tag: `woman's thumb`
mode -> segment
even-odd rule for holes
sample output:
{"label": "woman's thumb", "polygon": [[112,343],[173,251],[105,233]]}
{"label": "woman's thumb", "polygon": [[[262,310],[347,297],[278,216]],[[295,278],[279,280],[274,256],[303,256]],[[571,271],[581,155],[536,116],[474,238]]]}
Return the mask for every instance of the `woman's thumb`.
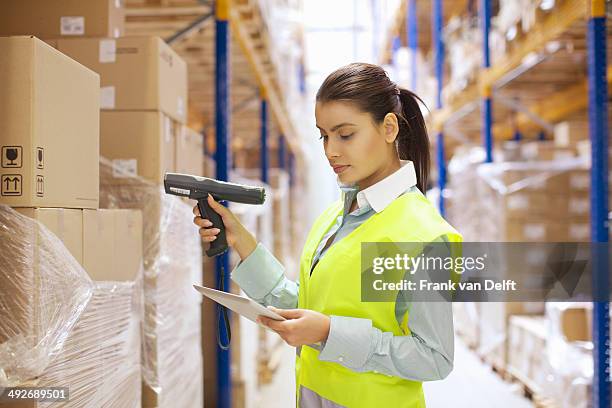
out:
{"label": "woman's thumb", "polygon": [[228,216],[229,212],[227,208],[223,205],[217,202],[212,196],[212,195],[208,194],[208,198],[207,199],[210,206],[213,210],[223,217]]}

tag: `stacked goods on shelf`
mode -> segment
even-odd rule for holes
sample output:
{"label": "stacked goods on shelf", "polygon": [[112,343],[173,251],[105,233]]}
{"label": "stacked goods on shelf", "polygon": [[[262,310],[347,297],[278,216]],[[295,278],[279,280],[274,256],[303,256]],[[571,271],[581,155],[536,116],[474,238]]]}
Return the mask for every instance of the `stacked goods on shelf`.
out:
{"label": "stacked goods on shelf", "polygon": [[142,211],[144,234],[143,250],[144,266],[143,280],[144,290],[143,387],[143,407],[157,407],[202,405],[201,308],[201,296],[191,287],[202,280],[201,243],[192,223],[192,208],[177,197],[167,195],[158,184],[135,175],[129,171],[124,172],[107,160],[100,160],[100,201],[103,208],[137,209]]}
{"label": "stacked goods on shelf", "polygon": [[482,33],[477,21],[469,16],[460,17],[456,16],[451,18],[445,30],[445,43],[448,45],[450,76],[448,85],[444,89],[444,98],[448,100],[464,90],[477,79],[476,76],[478,74],[482,59],[481,47],[482,39]]}
{"label": "stacked goods on shelf", "polygon": [[0,119],[3,124],[3,131],[0,135],[1,156],[0,175],[1,179],[0,202],[11,206],[34,207],[98,208],[99,104],[98,100],[99,76],[58,52],[40,40],[30,37],[0,37],[0,83],[4,91],[0,95]]}
{"label": "stacked goods on shelf", "polygon": [[491,57],[493,65],[499,62],[503,57],[514,50],[518,45],[516,40],[523,37],[537,26],[540,20],[547,17],[552,10],[568,0],[558,1],[536,0],[501,0],[499,3],[499,13],[491,19],[491,30],[489,38],[492,52]]}
{"label": "stacked goods on shelf", "polygon": [[123,0],[4,0],[1,7],[0,18],[0,35],[4,36],[21,35],[33,35],[42,39],[64,37],[118,37],[124,34],[124,13]]}
{"label": "stacked goods on shelf", "polygon": [[[522,161],[482,164],[482,149],[469,150],[454,158],[449,165],[451,195],[449,209],[449,220],[463,233],[467,241],[507,242],[518,241],[546,242],[589,241],[589,173],[582,160],[573,157],[573,151],[563,148],[556,148],[549,143],[539,142],[535,146],[531,143],[523,144],[520,149]],[[469,305],[459,305],[459,315],[472,324],[461,330],[469,345],[476,343],[480,354],[493,365],[503,369],[507,363],[507,330],[509,317],[516,314],[540,314],[544,311],[542,302],[519,303],[487,303],[485,307],[467,309]],[[516,155],[517,146],[510,146],[506,156]],[[475,314],[473,309],[477,310],[477,319],[467,319]],[[549,206],[552,198],[556,206]]]}
{"label": "stacked goods on shelf", "polygon": [[546,317],[513,316],[510,321],[510,340],[509,344],[510,356],[508,370],[510,375],[525,385],[534,393],[547,398],[559,407],[587,407],[590,401],[592,378],[592,361],[591,324],[592,304],[587,302],[558,303],[550,302],[546,304]]}
{"label": "stacked goods on shelf", "polygon": [[167,45],[159,37],[123,37],[118,39],[104,38],[54,39],[48,41],[57,49],[100,74],[100,105],[102,109],[100,120],[100,154],[111,160],[119,172],[138,175],[155,182],[162,182],[165,171],[175,171],[177,157],[184,160],[182,144],[186,141],[182,139],[187,109],[187,64]]}
{"label": "stacked goods on shelf", "polygon": [[481,165],[478,170],[480,178],[478,193],[482,214],[490,218],[502,216],[498,221],[488,223],[488,229],[485,236],[491,241],[572,242],[590,241],[589,215],[590,211],[589,193],[590,181],[589,171],[581,159],[565,159],[554,161],[499,163]]}
{"label": "stacked goods on shelf", "polygon": [[[141,402],[140,330],[141,318],[141,301],[139,282],[94,282],[66,247],[70,246],[78,251],[78,223],[75,218],[65,226],[54,222],[63,209],[34,210],[35,219],[21,214],[4,205],[0,205],[0,266],[0,365],[0,387],[15,386],[42,387],[69,387],[69,402],[20,404],[14,406],[48,406],[77,407],[86,406],[139,407]],[[46,228],[45,222],[50,223],[51,229]]]}
{"label": "stacked goods on shelf", "polygon": [[[121,258],[115,235],[103,240],[98,231],[87,233],[93,221],[102,216],[99,209],[99,76],[34,37],[0,37],[0,71],[3,88],[9,90],[0,96],[1,118],[7,129],[0,137],[2,149],[2,185],[0,203],[15,207],[17,212],[2,206],[3,227],[2,254],[7,256],[0,264],[0,372],[0,385],[70,386],[70,403],[79,406],[139,406],[141,398],[140,377],[140,287],[137,279],[142,269],[141,244],[142,230],[140,213],[134,211],[105,214],[122,219],[120,244],[132,249]],[[102,282],[116,278],[120,274],[126,274],[128,282]],[[121,393],[107,393],[110,388]],[[115,262],[99,263],[101,259]]]}
{"label": "stacked goods on shelf", "polygon": [[136,37],[106,38],[67,38],[51,39],[47,41],[62,52],[96,72],[100,74],[101,85],[100,97],[102,110],[115,111],[158,111],[170,117],[175,121],[182,124],[186,123],[187,107],[187,64],[161,38],[152,36],[134,36]]}

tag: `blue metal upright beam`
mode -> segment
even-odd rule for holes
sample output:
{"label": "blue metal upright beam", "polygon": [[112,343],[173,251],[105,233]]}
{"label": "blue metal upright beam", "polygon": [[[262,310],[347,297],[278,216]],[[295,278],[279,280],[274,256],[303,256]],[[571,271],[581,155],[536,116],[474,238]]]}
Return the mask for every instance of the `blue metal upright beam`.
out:
{"label": "blue metal upright beam", "polygon": [[268,109],[267,102],[265,98],[265,94],[262,92],[261,96],[260,111],[260,139],[261,137],[260,151],[261,180],[267,184],[269,181],[268,170],[269,166],[268,153]]}
{"label": "blue metal upright beam", "polygon": [[[482,140],[486,155],[485,162],[490,163],[493,161],[493,149],[492,126],[492,98],[491,89],[487,87],[486,89],[483,89],[482,102]],[[490,0],[480,0],[480,19],[482,34],[482,40],[483,68],[486,69],[490,68],[490,51],[489,38],[491,14],[491,4]]]}
{"label": "blue metal upright beam", "polygon": [[[591,0],[588,27],[588,60],[589,124],[591,144],[591,233],[593,243],[605,243],[609,242],[608,207],[608,105],[606,44],[606,17],[605,0]],[[593,408],[607,408],[611,407],[610,394],[610,361],[609,283],[610,285],[608,251],[597,251],[599,256],[594,257],[593,280],[593,288],[600,288],[599,295],[593,305],[593,355],[594,367],[593,390]]]}
{"label": "blue metal upright beam", "polygon": [[[215,48],[215,108],[216,150],[215,158],[216,162],[216,178],[228,182],[231,165],[230,138],[230,74],[229,67],[230,63],[229,0],[216,0],[215,5],[215,27],[216,31]],[[217,345],[217,384],[218,408],[231,408],[231,379],[230,366],[231,358],[229,349],[224,349]],[[216,257],[216,275],[217,287],[226,289],[230,288],[229,270],[229,251]],[[220,339],[228,339],[228,334],[222,319],[221,313],[219,313],[217,324]],[[231,322],[231,314],[228,309],[228,316]]]}
{"label": "blue metal upright beam", "polygon": [[[433,0],[432,5],[432,35],[435,59],[435,74],[437,82],[436,95],[436,109],[442,109],[442,104],[443,71],[444,65],[444,45],[442,35],[442,29],[443,15],[442,0]],[[445,209],[443,193],[446,185],[446,170],[444,146],[444,135],[442,129],[439,129],[436,136],[437,144],[436,143],[437,153],[438,170],[439,204],[439,212],[443,217],[445,214]]]}
{"label": "blue metal upright beam", "polygon": [[417,84],[417,65],[418,43],[418,28],[417,9],[416,0],[408,0],[407,21],[406,20],[407,30],[407,42],[410,52],[410,58],[411,72],[410,85],[413,92],[416,92]]}

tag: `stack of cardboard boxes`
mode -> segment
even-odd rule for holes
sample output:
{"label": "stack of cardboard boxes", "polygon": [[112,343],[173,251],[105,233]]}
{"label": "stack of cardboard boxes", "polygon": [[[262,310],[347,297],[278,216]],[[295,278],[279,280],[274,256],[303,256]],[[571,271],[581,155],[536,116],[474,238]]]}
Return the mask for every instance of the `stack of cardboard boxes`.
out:
{"label": "stack of cardboard boxes", "polygon": [[[176,171],[201,175],[204,170],[202,135],[187,128],[187,64],[158,37],[123,37],[124,15],[121,0],[51,0],[8,0],[0,6],[0,35],[35,35],[48,43],[32,38],[19,39],[36,45],[29,54],[17,52],[24,47],[11,38],[4,47],[0,67],[8,94],[19,96],[1,100],[2,118],[9,130],[0,136],[3,164],[0,170],[3,186],[1,202],[14,206],[29,207],[19,211],[51,226],[93,279],[123,281],[121,285],[135,285],[136,279],[143,296],[144,310],[136,314],[143,322],[142,365],[138,367],[138,400],[145,407],[202,405],[202,370],[200,297],[191,285],[201,281],[201,252],[199,236],[192,224],[191,208],[176,197],[166,196],[160,187],[165,171]],[[27,57],[37,61],[28,72]],[[119,406],[132,406],[124,401]]]}
{"label": "stack of cardboard boxes", "polygon": [[[469,151],[449,165],[451,188],[449,211],[449,220],[465,237],[466,241],[511,242],[581,242],[590,240],[590,203],[589,199],[590,179],[589,171],[583,160],[576,158],[575,149],[550,142],[541,141],[503,145],[500,157],[512,157],[514,161],[482,164],[482,157],[479,152]],[[503,303],[461,304],[455,307],[463,320],[461,331],[469,344],[475,346],[481,356],[495,367],[505,370],[510,354],[508,346],[510,317],[514,315],[542,315],[544,311],[544,302],[531,302],[515,303]],[[564,138],[577,139],[576,135],[565,135]],[[571,125],[557,127],[567,130]]]}
{"label": "stack of cardboard boxes", "polygon": [[[142,269],[141,244],[142,228],[140,212],[99,210],[99,76],[35,37],[0,37],[0,87],[5,91],[0,94],[0,119],[5,126],[1,134],[0,201],[6,235],[0,242],[5,258],[0,266],[0,355],[14,357],[15,361],[0,361],[0,370],[12,385],[23,384],[71,386],[71,406],[138,406],[140,402],[140,319],[137,284],[134,279]],[[127,391],[121,396],[97,393],[98,389],[122,389]],[[107,230],[113,239],[100,240],[99,229]],[[119,277],[127,282],[103,283]],[[99,264],[99,260],[113,259],[115,263]],[[134,248],[119,256],[119,250]]]}

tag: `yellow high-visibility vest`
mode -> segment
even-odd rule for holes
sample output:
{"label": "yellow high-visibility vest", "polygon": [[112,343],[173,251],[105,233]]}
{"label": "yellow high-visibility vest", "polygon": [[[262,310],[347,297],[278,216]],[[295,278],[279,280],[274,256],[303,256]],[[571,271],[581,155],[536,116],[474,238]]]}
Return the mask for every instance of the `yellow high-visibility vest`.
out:
{"label": "yellow high-visibility vest", "polygon": [[[405,193],[396,199],[382,211],[373,215],[348,235],[328,248],[326,253],[320,258],[311,275],[310,270],[316,249],[321,240],[343,210],[342,200],[335,202],[318,217],[308,235],[301,257],[298,308],[310,309],[328,315],[335,315],[371,319],[373,326],[385,332],[392,332],[395,336],[409,335],[409,316],[405,316],[401,327],[395,317],[395,302],[361,302],[361,242],[431,242],[445,234],[451,242],[461,242],[462,236],[441,217],[434,207],[419,191]],[[334,362],[319,361],[319,350],[303,345],[296,361],[296,378],[298,405],[300,400],[300,388],[305,387],[322,397],[339,405],[353,408],[388,407],[425,407],[425,402],[421,382],[374,372],[359,373]]]}

